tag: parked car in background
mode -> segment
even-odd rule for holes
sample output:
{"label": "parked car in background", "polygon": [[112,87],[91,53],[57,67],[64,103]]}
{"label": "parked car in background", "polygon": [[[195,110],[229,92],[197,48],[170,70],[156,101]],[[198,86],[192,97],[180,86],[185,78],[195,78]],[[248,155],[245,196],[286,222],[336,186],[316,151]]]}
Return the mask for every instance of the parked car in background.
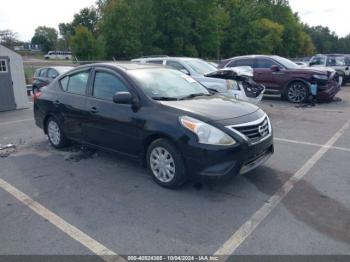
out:
{"label": "parked car in background", "polygon": [[32,86],[32,90],[33,94],[34,94],[42,89],[41,88],[47,85],[60,75],[74,68],[74,67],[57,66],[55,67],[46,67],[37,69],[34,74],[33,79]]}
{"label": "parked car in background", "polygon": [[350,82],[350,56],[338,54],[330,54],[322,55],[324,54],[319,54],[312,57],[309,62],[309,66],[314,67],[329,67],[334,69],[342,80],[342,84],[346,84],[346,83]]}
{"label": "parked car in background", "polygon": [[136,63],[103,63],[81,66],[59,77],[34,98],[34,113],[36,124],[43,129],[53,147],[60,148],[64,146],[71,140],[99,148],[121,153],[140,160],[145,164],[154,180],[163,187],[173,188],[182,185],[191,174],[206,176],[233,176],[246,173],[256,168],[266,161],[273,153],[273,133],[270,121],[266,113],[254,105],[218,94],[213,94],[191,77],[176,70],[156,65],[148,65]]}
{"label": "parked car in background", "polygon": [[336,72],[327,71],[315,68],[303,68],[288,59],[278,56],[254,55],[231,58],[223,61],[219,66],[219,68],[225,68],[245,66],[249,66],[253,68],[254,72],[254,76],[253,78],[255,82],[262,84],[266,87],[266,93],[275,94],[279,94],[283,97],[294,103],[300,103],[305,101],[309,96],[310,88],[310,84],[313,83],[317,84],[318,89],[317,98],[320,101],[331,101],[340,89],[336,77]]}
{"label": "parked car in background", "polygon": [[[237,79],[225,79],[217,77],[220,73],[214,77],[216,71],[218,70],[215,66],[201,59],[185,57],[175,57],[161,56],[159,57],[145,57],[131,60],[135,62],[151,64],[157,64],[170,67],[178,70],[190,76],[207,88],[215,91],[230,97],[233,97],[240,100],[249,102],[254,104],[258,104],[262,98],[265,90],[264,86],[254,84],[254,92],[249,92],[249,90],[245,88],[235,81]],[[252,77],[252,73],[245,70],[239,70],[238,75],[246,74],[247,79]]]}
{"label": "parked car in background", "polygon": [[50,51],[43,57],[47,60],[51,59],[62,60],[71,60],[72,58],[72,53],[69,51]]}

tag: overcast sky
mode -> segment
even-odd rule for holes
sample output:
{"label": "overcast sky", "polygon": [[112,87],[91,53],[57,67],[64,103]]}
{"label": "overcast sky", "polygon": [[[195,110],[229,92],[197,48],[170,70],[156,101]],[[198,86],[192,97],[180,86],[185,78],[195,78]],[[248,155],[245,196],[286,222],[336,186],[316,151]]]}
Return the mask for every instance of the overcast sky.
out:
{"label": "overcast sky", "polygon": [[[68,22],[72,21],[74,13],[77,13],[81,8],[93,5],[97,0],[61,0],[57,1],[43,0],[0,0],[0,30],[5,29],[10,29],[18,33],[18,37],[24,41],[29,41],[33,35],[35,28],[41,25],[58,28],[59,22]],[[349,20],[350,0],[334,0],[330,1],[322,0],[290,0],[290,4],[294,12],[298,12],[302,20],[310,25],[321,25],[330,27],[331,30],[336,32],[340,36],[344,36],[350,33]]]}

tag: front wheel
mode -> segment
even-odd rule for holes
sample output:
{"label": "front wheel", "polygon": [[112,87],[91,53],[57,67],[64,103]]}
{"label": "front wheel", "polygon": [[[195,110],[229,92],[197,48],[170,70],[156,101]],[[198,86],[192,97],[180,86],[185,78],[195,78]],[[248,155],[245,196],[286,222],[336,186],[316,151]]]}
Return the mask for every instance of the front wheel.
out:
{"label": "front wheel", "polygon": [[304,83],[300,81],[297,81],[292,83],[287,87],[285,96],[288,100],[289,101],[293,103],[301,103],[305,101],[308,97],[309,91],[309,87]]}
{"label": "front wheel", "polygon": [[149,147],[147,151],[147,167],[155,182],[164,187],[169,188],[176,188],[182,186],[186,181],[186,175],[185,166],[181,155],[176,148],[172,143],[166,139],[158,139],[153,142]]}
{"label": "front wheel", "polygon": [[61,128],[58,122],[55,118],[51,117],[47,120],[46,126],[47,134],[50,143],[54,148],[59,149],[64,147],[67,145],[68,141],[63,133]]}

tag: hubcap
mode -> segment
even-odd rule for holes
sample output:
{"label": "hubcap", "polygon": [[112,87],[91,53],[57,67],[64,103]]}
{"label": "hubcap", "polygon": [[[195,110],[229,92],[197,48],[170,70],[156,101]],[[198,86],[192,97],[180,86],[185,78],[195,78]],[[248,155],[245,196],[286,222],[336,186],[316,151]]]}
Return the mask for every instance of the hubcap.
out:
{"label": "hubcap", "polygon": [[60,130],[58,124],[54,121],[50,121],[48,125],[48,135],[50,139],[50,140],[54,145],[58,145],[60,142],[61,137]]}
{"label": "hubcap", "polygon": [[172,156],[165,148],[161,147],[157,147],[152,150],[152,151],[150,155],[150,161],[151,169],[154,175],[158,180],[162,182],[167,183],[172,181],[175,175],[175,164],[174,160]]}
{"label": "hubcap", "polygon": [[295,83],[290,86],[288,90],[288,99],[293,102],[295,103],[299,103],[305,100],[307,93],[306,89],[305,89],[303,84],[299,83]]}

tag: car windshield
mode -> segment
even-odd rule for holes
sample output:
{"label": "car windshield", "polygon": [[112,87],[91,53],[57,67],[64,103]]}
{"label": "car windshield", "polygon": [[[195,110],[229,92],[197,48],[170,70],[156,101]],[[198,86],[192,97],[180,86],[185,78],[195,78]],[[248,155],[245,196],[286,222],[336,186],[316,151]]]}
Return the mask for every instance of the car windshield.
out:
{"label": "car windshield", "polygon": [[217,69],[212,65],[203,60],[199,59],[189,59],[185,61],[188,65],[190,67],[195,71],[200,74],[203,75],[216,71]]}
{"label": "car windshield", "polygon": [[296,69],[300,68],[300,66],[288,59],[282,57],[276,56],[274,58],[278,63],[282,64],[285,68],[290,69]]}
{"label": "car windshield", "polygon": [[199,95],[209,95],[208,90],[191,77],[183,73],[176,70],[163,68],[156,68],[151,69],[144,69],[130,70],[129,73],[132,78],[137,82],[146,95],[156,100],[160,100],[173,99],[175,100],[180,99],[187,97]]}

